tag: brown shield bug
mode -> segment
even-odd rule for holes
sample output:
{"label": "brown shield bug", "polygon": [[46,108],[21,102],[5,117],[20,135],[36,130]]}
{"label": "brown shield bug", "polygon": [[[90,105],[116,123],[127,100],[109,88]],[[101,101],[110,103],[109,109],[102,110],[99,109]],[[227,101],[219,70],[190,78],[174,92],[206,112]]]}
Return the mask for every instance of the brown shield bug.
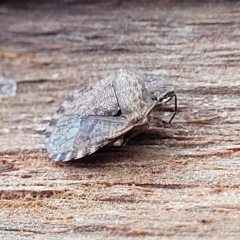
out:
{"label": "brown shield bug", "polygon": [[173,85],[164,81],[142,75],[132,70],[125,69],[121,69],[96,83],[76,92],[63,103],[53,117],[47,130],[47,141],[46,145],[49,156],[56,161],[68,161],[74,159],[78,159],[93,153],[103,146],[110,144],[118,145],[127,133],[131,132],[130,137],[134,136],[140,132],[149,128],[149,113],[156,107],[164,104],[175,97],[175,110],[170,122],[172,121],[177,109],[177,100]]}

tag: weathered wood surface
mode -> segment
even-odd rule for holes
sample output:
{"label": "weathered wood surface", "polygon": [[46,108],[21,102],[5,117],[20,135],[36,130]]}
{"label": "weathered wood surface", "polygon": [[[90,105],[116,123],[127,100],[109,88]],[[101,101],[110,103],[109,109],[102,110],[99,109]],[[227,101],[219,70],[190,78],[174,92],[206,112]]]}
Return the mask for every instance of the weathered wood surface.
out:
{"label": "weathered wood surface", "polygon": [[[147,1],[147,3],[136,1],[102,1],[93,3],[72,1],[27,3],[17,1],[0,5],[0,59],[1,73],[6,77],[15,79],[18,83],[17,96],[1,100],[0,108],[0,239],[127,239],[186,239],[200,238],[225,239],[240,239],[240,103],[239,99],[240,87],[240,3],[236,1],[220,1],[210,3],[197,1]],[[150,74],[156,74],[175,84],[179,102],[179,111],[171,127],[161,133],[150,133],[141,135],[130,142],[128,146],[101,151],[83,160],[65,164],[54,163],[48,158],[44,148],[44,129],[57,107],[74,88],[84,86],[90,82],[95,82],[120,67],[129,67]]]}

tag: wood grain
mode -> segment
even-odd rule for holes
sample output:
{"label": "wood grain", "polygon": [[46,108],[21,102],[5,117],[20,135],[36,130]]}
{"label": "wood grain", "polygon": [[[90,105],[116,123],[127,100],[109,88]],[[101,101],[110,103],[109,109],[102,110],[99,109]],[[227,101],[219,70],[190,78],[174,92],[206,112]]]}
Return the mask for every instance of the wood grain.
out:
{"label": "wood grain", "polygon": [[[240,105],[239,101],[240,77],[239,65],[240,57],[240,3],[232,1],[160,1],[89,1],[61,1],[20,2],[14,1],[0,4],[0,71],[5,77],[15,79],[18,84],[17,95],[11,98],[1,99],[0,107],[0,239],[163,239],[240,239],[240,145],[239,141],[240,123]],[[116,69],[129,67],[147,74],[155,74],[175,84],[179,105],[179,111],[171,127],[142,134],[128,143],[126,147],[104,149],[85,159],[65,164],[53,163],[47,156],[44,145],[44,131],[52,115],[63,100],[75,89],[97,81]]]}

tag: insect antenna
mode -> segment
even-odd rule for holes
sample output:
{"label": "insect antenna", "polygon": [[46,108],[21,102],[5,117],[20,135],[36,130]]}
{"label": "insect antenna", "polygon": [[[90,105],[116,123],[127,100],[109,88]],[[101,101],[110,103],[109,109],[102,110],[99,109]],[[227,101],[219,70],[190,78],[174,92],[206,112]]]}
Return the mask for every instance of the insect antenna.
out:
{"label": "insect antenna", "polygon": [[168,124],[172,124],[171,123],[175,116],[177,111],[177,96],[175,93],[173,96],[175,99],[175,105],[174,112],[171,118],[168,123]]}

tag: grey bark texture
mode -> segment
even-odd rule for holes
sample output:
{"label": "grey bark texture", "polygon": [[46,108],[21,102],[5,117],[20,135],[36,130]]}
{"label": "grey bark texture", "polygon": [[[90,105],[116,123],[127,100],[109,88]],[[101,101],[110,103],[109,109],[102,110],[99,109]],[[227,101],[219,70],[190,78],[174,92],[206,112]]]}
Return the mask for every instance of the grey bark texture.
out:
{"label": "grey bark texture", "polygon": [[[96,1],[66,1],[6,1],[0,5],[0,73],[4,79],[12,79],[17,82],[17,91],[15,96],[2,98],[0,104],[0,239],[188,239],[240,239],[240,189],[240,147],[239,140],[240,118],[239,90],[240,86],[239,56],[240,42],[240,3],[235,1]],[[165,80],[174,86],[178,97],[178,112],[170,128],[151,130],[132,139],[123,147],[103,149],[81,160],[65,163],[55,163],[49,158],[45,148],[45,129],[62,102],[70,96],[72,91],[92,85],[121,68],[129,68],[148,76],[153,75]],[[167,119],[173,114],[160,108],[153,112],[153,118]]]}

